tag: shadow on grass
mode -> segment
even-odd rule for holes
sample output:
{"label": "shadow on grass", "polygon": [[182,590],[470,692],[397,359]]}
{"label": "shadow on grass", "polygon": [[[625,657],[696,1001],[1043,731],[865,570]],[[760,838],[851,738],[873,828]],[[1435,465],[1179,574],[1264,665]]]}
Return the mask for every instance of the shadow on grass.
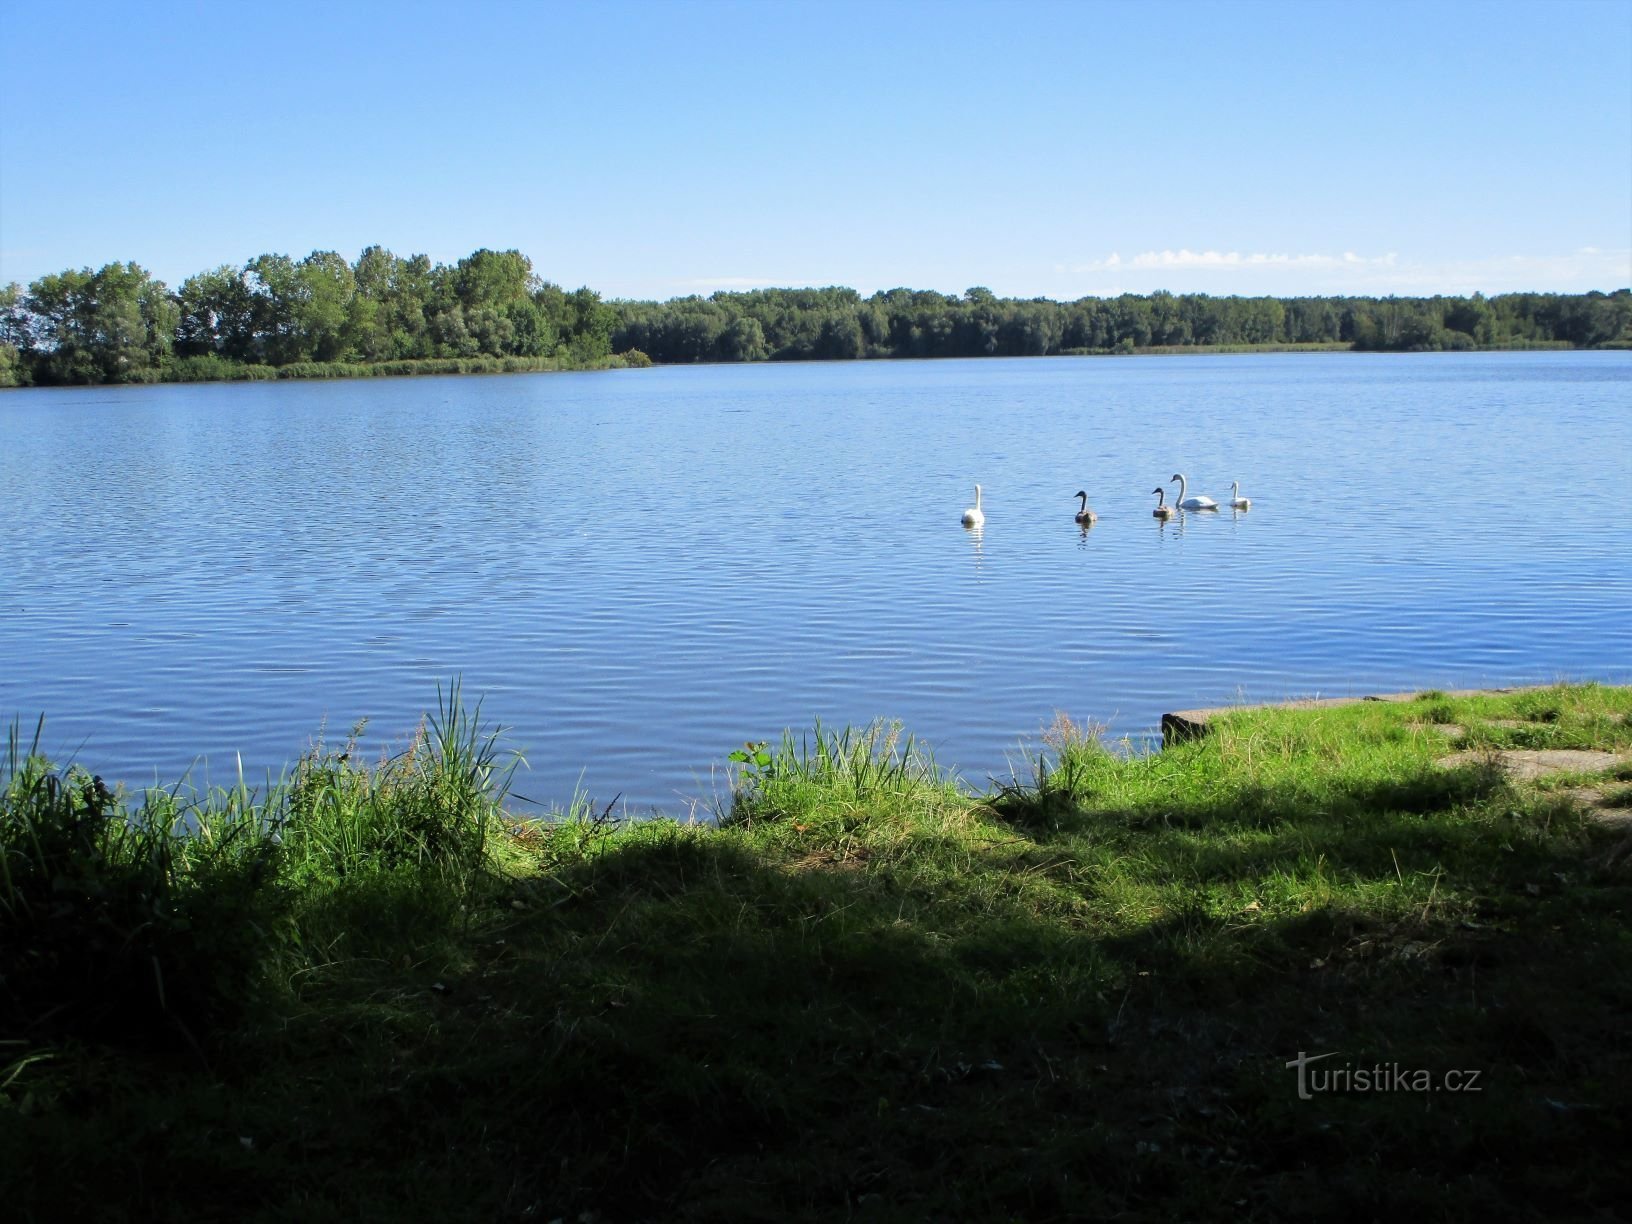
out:
{"label": "shadow on grass", "polygon": [[[896,838],[848,860],[767,848],[752,837],[655,823],[564,852],[548,876],[507,885],[470,916],[456,948],[336,962],[256,1031],[223,1035],[212,1080],[188,1074],[137,1095],[86,1085],[1,1154],[26,1219],[88,1211],[103,1218],[507,1219],[1028,1218],[1368,1218],[1393,1210],[1458,1218],[1609,1211],[1629,1190],[1617,1110],[1630,1084],[1620,1022],[1632,1000],[1626,955],[1628,886],[1589,870],[1590,837],[1561,817],[1548,829],[1495,778],[1473,771],[1332,789],[1224,788],[1207,800],[1055,815],[1037,840],[990,831],[950,852],[942,838]],[[1285,1062],[1302,1051],[1429,1070],[1478,1069],[1486,1086],[1473,1094],[1335,1093],[1304,1101]],[[46,1173],[71,1153],[79,1174],[67,1188]],[[1279,903],[1257,901],[1283,879],[1298,883]],[[407,893],[372,899],[386,909],[414,904]],[[1148,911],[1120,905],[1148,888]],[[1392,881],[1409,906],[1378,891]]]}

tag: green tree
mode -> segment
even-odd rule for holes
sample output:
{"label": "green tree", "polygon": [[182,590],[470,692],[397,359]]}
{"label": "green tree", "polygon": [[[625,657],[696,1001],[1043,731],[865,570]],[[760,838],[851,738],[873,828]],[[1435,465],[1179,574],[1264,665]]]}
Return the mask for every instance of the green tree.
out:
{"label": "green tree", "polygon": [[300,328],[302,300],[307,288],[294,261],[285,254],[263,254],[250,261],[243,272],[251,296],[251,347],[253,360],[279,365],[305,359],[308,355]]}
{"label": "green tree", "polygon": [[353,271],[356,288],[349,313],[348,326],[352,348],[371,361],[431,357],[434,348],[427,318],[435,284],[431,262],[424,254],[402,259],[380,246],[370,246],[363,251]]}
{"label": "green tree", "polygon": [[32,285],[22,307],[28,316],[27,327],[32,368],[39,381],[54,383],[80,383],[146,381],[157,377],[161,361],[170,353],[180,313],[164,285],[134,263],[112,263],[93,273],[89,268],[43,277]]}
{"label": "green tree", "polygon": [[571,317],[570,327],[563,329],[562,336],[568,341],[573,360],[586,363],[609,356],[611,350],[611,335],[617,319],[616,312],[601,300],[599,293],[585,286],[567,295],[566,304]]}
{"label": "green tree", "polygon": [[356,292],[354,273],[345,258],[333,251],[314,251],[296,267],[299,286],[296,302],[296,328],[300,338],[300,348],[306,358],[321,361],[339,361],[351,357],[351,304]]}
{"label": "green tree", "polygon": [[744,316],[735,319],[720,335],[716,348],[719,359],[727,361],[749,362],[765,360],[769,353],[762,326],[756,318]]}
{"label": "green tree", "polygon": [[175,339],[175,352],[182,356],[213,354],[239,361],[249,360],[254,352],[254,305],[252,293],[242,269],[222,266],[186,279],[178,292],[178,322]]}
{"label": "green tree", "polygon": [[813,356],[825,359],[851,360],[866,356],[866,344],[858,318],[853,310],[829,312],[823,317]]}
{"label": "green tree", "polygon": [[478,355],[481,351],[481,342],[468,325],[463,307],[457,301],[437,309],[428,320],[428,331],[433,343],[435,353],[439,356],[470,357]]}
{"label": "green tree", "polygon": [[483,308],[505,310],[512,305],[528,298],[536,286],[530,260],[516,250],[494,252],[484,248],[459,261],[453,273],[453,290],[466,311]]}
{"label": "green tree", "polygon": [[1479,344],[1492,344],[1495,328],[1495,318],[1489,304],[1482,295],[1477,293],[1470,299],[1456,299],[1450,303],[1444,314],[1444,327],[1466,334]]}
{"label": "green tree", "polygon": [[0,288],[0,386],[8,387],[21,385],[27,381],[27,369],[23,362],[22,351],[27,342],[27,315],[23,308],[23,296],[20,284],[13,282]]}
{"label": "green tree", "polygon": [[26,305],[29,316],[30,350],[38,380],[49,383],[84,383],[100,381],[100,372],[92,350],[90,314],[91,270],[87,268],[46,275],[30,285]]}

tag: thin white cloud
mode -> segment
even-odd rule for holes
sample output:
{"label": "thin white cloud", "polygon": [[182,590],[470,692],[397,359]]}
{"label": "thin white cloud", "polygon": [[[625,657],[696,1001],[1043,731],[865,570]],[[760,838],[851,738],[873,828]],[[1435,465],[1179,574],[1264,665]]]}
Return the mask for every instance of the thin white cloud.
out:
{"label": "thin white cloud", "polygon": [[607,297],[632,300],[659,300],[696,295],[706,295],[718,290],[734,291],[760,288],[791,287],[813,283],[806,281],[789,281],[763,277],[731,276],[668,278],[653,280],[622,280],[610,279],[595,286]]}
{"label": "thin white cloud", "polygon": [[777,286],[782,283],[763,277],[722,276],[684,279],[666,282],[674,287],[693,290],[714,289],[747,289]]}
{"label": "thin white cloud", "polygon": [[1115,251],[1104,259],[1074,266],[1072,270],[1078,272],[1106,271],[1119,268],[1152,269],[1198,269],[1215,270],[1281,268],[1321,268],[1371,266],[1393,267],[1398,257],[1392,252],[1381,256],[1365,257],[1347,251],[1340,255],[1249,252],[1194,251],[1181,249],[1142,252],[1125,260]]}
{"label": "thin white cloud", "polygon": [[1054,267],[1073,295],[1107,296],[1122,292],[1172,291],[1280,294],[1454,295],[1524,291],[1561,292],[1608,291],[1632,285],[1632,248],[1609,249],[1587,246],[1568,253],[1552,255],[1515,255],[1476,259],[1434,261],[1414,259],[1397,253],[1296,253],[1171,249],[1144,251],[1127,257],[1115,251],[1100,259]]}

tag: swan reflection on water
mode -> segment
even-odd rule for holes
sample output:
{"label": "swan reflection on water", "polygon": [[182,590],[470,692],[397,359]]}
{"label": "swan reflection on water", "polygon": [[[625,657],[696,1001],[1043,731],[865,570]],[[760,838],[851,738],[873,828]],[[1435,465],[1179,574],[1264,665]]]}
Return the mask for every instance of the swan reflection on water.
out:
{"label": "swan reflection on water", "polygon": [[983,564],[983,554],[982,545],[985,517],[981,506],[982,496],[982,485],[975,483],[975,505],[964,510],[961,519],[961,523],[971,537],[973,544],[976,578],[980,581]]}
{"label": "swan reflection on water", "polygon": [[984,524],[977,524],[967,528],[967,533],[972,543],[973,557],[976,577],[977,581],[982,580],[984,565],[983,546]]}

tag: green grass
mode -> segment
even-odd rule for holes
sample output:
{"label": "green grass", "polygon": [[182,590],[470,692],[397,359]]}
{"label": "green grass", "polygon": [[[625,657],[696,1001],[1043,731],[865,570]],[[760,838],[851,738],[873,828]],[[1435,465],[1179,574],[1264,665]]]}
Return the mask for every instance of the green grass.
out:
{"label": "green grass", "polygon": [[1322,352],[1353,351],[1352,343],[1345,341],[1317,341],[1313,342],[1292,342],[1174,345],[1148,345],[1135,347],[1134,352],[1147,355],[1204,354],[1230,354],[1276,352]]}
{"label": "green grass", "polygon": [[640,368],[651,365],[650,358],[636,349],[627,352],[581,361],[566,353],[544,357],[484,356],[453,358],[421,358],[347,362],[299,361],[280,366],[236,361],[213,355],[168,358],[160,369],[149,371],[147,381],[181,382],[264,381],[283,379],[343,379],[431,375],[518,373],[595,369]]}
{"label": "green grass", "polygon": [[[1632,853],[1556,786],[1514,783],[1488,760],[1442,769],[1450,722],[1503,744],[1632,749],[1632,690],[1573,685],[1532,693],[1229,715],[1206,738],[1143,756],[1062,721],[1008,782],[971,795],[892,724],[790,735],[733,753],[734,794],[715,825],[620,823],[580,802],[549,821],[502,822],[503,758],[476,714],[445,698],[416,745],[365,770],[353,743],[310,753],[278,796],[221,798],[191,809],[191,826],[247,829],[225,862],[255,861],[253,830],[277,837],[264,931],[226,1009],[189,1012],[190,1042],[142,1042],[114,1027],[55,1029],[43,996],[20,1008],[36,1022],[0,1046],[0,1193],[19,1218],[194,1219],[1005,1219],[1610,1218],[1631,1193],[1624,1104],[1632,1084]],[[1354,1065],[1479,1071],[1479,1093],[1298,1094],[1289,1061],[1302,1050]],[[7,820],[44,802],[38,761],[9,773]],[[1623,766],[1591,781],[1612,794],[1632,778]],[[33,852],[6,824],[6,863]],[[194,834],[169,852],[210,856]]]}

